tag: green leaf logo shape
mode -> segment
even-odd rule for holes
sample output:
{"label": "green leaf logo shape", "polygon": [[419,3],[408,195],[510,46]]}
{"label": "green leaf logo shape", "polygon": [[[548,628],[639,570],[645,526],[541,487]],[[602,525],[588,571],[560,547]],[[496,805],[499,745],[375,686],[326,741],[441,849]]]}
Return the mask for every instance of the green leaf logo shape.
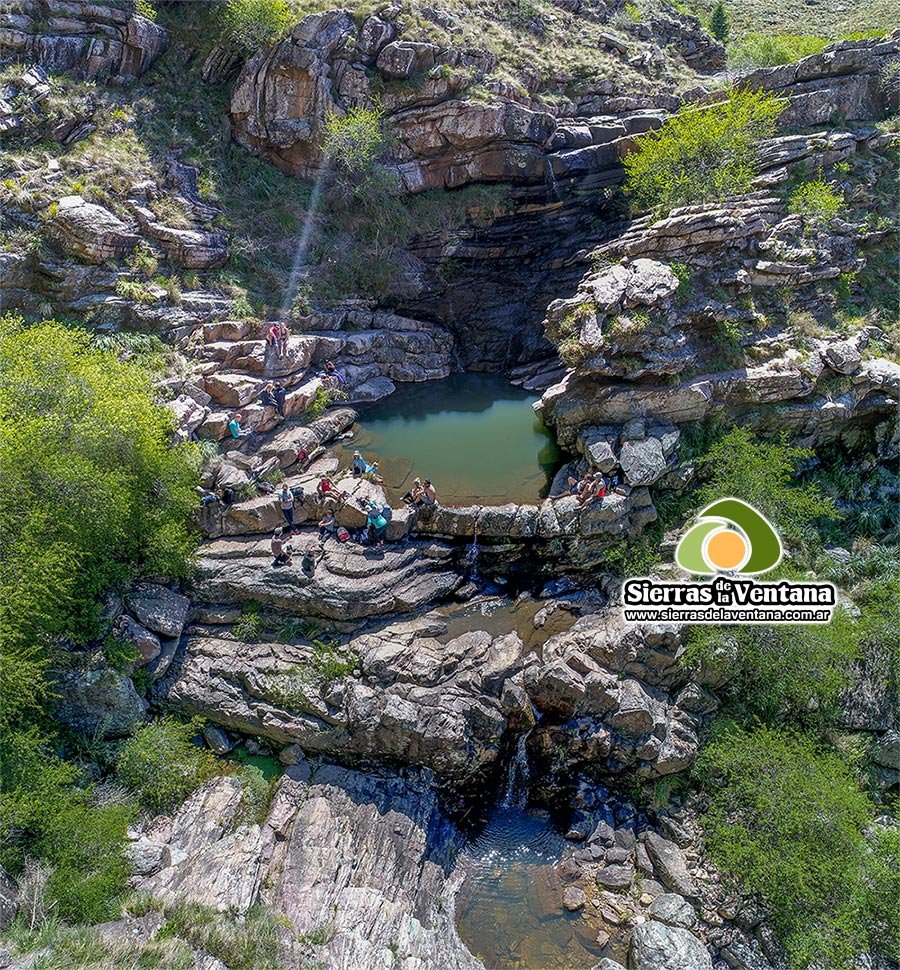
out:
{"label": "green leaf logo shape", "polygon": [[757,574],[769,571],[781,561],[783,551],[780,539],[770,522],[755,509],[742,500],[730,497],[713,502],[700,512],[698,522],[683,536],[676,550],[676,561],[682,569],[695,574],[714,574],[724,570],[710,559],[709,550],[719,533],[737,532],[746,550],[743,560],[734,570],[743,574]]}

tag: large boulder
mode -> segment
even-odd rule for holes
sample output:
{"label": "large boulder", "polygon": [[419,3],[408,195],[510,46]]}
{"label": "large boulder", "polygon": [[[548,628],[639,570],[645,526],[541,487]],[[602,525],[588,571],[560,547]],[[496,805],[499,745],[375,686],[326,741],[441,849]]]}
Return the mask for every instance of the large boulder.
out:
{"label": "large boulder", "polygon": [[65,253],[88,263],[100,264],[109,259],[120,259],[133,250],[139,239],[123,221],[103,206],[88,202],[78,194],[59,199],[57,211],[47,224],[48,235]]}
{"label": "large boulder", "polygon": [[632,933],[628,959],[629,970],[712,970],[712,961],[709,953],[701,941],[688,930],[680,927],[669,926],[654,919],[637,925]]}
{"label": "large boulder", "polygon": [[139,583],[127,594],[127,604],[129,609],[143,626],[166,638],[176,638],[180,636],[190,608],[190,602],[188,598],[165,587],[151,583]]}
{"label": "large boulder", "polygon": [[130,678],[110,668],[102,668],[97,670],[71,672],[63,676],[59,685],[60,698],[55,706],[54,713],[58,720],[73,730],[85,736],[109,739],[128,736],[145,718],[146,704],[138,694]]}
{"label": "large boulder", "polygon": [[648,831],[645,836],[644,842],[657,874],[664,885],[675,893],[686,897],[695,898],[699,895],[697,885],[689,872],[683,852],[675,843],[665,839],[656,832]]}

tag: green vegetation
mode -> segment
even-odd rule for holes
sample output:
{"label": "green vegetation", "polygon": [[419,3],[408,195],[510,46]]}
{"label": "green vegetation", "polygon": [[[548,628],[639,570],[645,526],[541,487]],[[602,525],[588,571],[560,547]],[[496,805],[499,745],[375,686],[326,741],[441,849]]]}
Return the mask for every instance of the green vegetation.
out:
{"label": "green vegetation", "polygon": [[730,33],[730,20],[726,9],[723,0],[718,0],[712,11],[709,21],[709,30],[712,36],[717,40],[724,43],[728,40]]}
{"label": "green vegetation", "polygon": [[784,101],[767,92],[733,90],[726,99],[711,106],[685,110],[667,121],[662,127],[638,138],[636,150],[625,158],[626,191],[639,209],[658,208],[666,212],[677,206],[717,199],[749,190],[755,171],[754,145],[774,132],[776,122],[784,107]]}
{"label": "green vegetation", "polygon": [[792,213],[801,215],[809,223],[826,227],[832,223],[844,206],[844,196],[842,192],[833,188],[821,178],[802,183],[792,193],[789,200],[788,209]]}
{"label": "green vegetation", "polygon": [[0,510],[0,653],[6,673],[0,685],[0,717],[6,725],[41,711],[50,691],[43,675],[61,639],[84,643],[98,633],[99,599],[105,590],[127,582],[139,569],[176,576],[185,575],[194,543],[186,522],[194,503],[195,465],[190,447],[169,448],[170,412],[154,403],[150,375],[144,367],[92,346],[89,333],[69,330],[51,321],[27,328],[18,317],[0,318],[0,487],[7,499]]}
{"label": "green vegetation", "polygon": [[794,62],[804,57],[820,52],[830,41],[823,37],[792,34],[749,34],[728,47],[729,64],[733,69],[746,70],[757,68],[771,67]]}
{"label": "green vegetation", "polygon": [[770,908],[793,967],[847,968],[864,949],[896,958],[895,900],[890,897],[897,888],[898,841],[896,832],[886,832],[870,844],[863,833],[873,808],[860,790],[851,768],[836,754],[820,748],[814,741],[787,728],[758,727],[746,730],[728,722],[720,726],[697,760],[695,774],[711,795],[703,826],[709,850],[720,866],[737,876],[746,891],[759,893]]}
{"label": "green vegetation", "polygon": [[[39,927],[45,919],[88,923],[113,917],[127,885],[124,834],[137,808],[124,794],[100,794],[75,764],[62,759],[46,713],[55,696],[50,672],[70,655],[60,644],[82,645],[101,635],[100,600],[103,593],[124,584],[142,570],[176,576],[186,573],[194,543],[185,523],[194,504],[195,457],[189,448],[169,448],[170,413],[154,401],[151,372],[118,341],[99,346],[88,333],[45,322],[27,328],[21,319],[10,315],[0,318],[0,484],[7,499],[0,509],[0,756],[0,863],[29,885],[29,922]],[[157,359],[152,339],[139,344],[146,358]],[[117,649],[113,661],[128,662]]]}
{"label": "green vegetation", "polygon": [[228,0],[221,17],[225,38],[246,54],[252,54],[261,48],[278,40],[286,33],[294,19],[290,6],[283,0]]}
{"label": "green vegetation", "polygon": [[218,772],[218,763],[210,751],[194,744],[192,740],[202,726],[198,721],[182,722],[167,716],[139,727],[133,736],[124,743],[118,761],[116,776],[119,783],[136,796],[142,806],[152,813],[167,812],[203,783]]}
{"label": "green vegetation", "polygon": [[352,177],[358,178],[368,173],[385,146],[385,139],[382,127],[384,114],[380,108],[354,108],[342,116],[332,114],[326,121],[323,140],[323,150],[327,158],[333,161],[345,172]]}

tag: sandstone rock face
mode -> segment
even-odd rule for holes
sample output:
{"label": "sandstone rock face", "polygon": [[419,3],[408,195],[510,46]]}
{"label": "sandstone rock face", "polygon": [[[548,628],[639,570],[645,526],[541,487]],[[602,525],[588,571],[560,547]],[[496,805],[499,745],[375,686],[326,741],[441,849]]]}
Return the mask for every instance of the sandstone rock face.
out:
{"label": "sandstone rock face", "polygon": [[169,707],[201,715],[221,725],[297,747],[297,751],[359,756],[384,762],[425,766],[445,776],[462,775],[496,761],[509,714],[524,714],[528,704],[521,687],[524,646],[516,633],[495,637],[479,631],[448,640],[438,638],[447,625],[438,616],[395,622],[376,633],[354,637],[342,652],[354,672],[330,681],[317,673],[315,648],[307,644],[244,643],[223,636],[189,634],[183,651],[154,690],[154,697]]}
{"label": "sandstone rock face", "polygon": [[87,202],[80,196],[68,196],[59,201],[57,214],[48,223],[48,234],[64,252],[85,262],[98,264],[110,259],[122,258],[133,250],[139,238],[114,214],[101,206]]}
{"label": "sandstone rock face", "polygon": [[137,619],[146,627],[164,637],[175,638],[180,637],[191,604],[188,598],[172,591],[165,587],[150,583],[141,583],[134,587],[127,598],[129,608]]}
{"label": "sandstone rock face", "polygon": [[[665,626],[625,627],[616,608],[580,618],[570,630],[550,638],[544,646],[541,664],[527,667],[524,684],[532,702],[543,717],[535,730],[532,746],[538,756],[574,767],[580,764],[605,764],[612,773],[629,767],[647,778],[684,770],[693,760],[699,747],[699,730],[716,706],[715,698],[688,681],[677,662],[683,648],[679,629]],[[690,888],[686,874],[676,870],[676,860],[672,864],[672,882],[683,876],[676,891],[683,893]]]}
{"label": "sandstone rock face", "polygon": [[[481,966],[462,945],[454,930],[452,898],[457,885],[449,874],[456,840],[452,825],[441,815],[432,788],[415,773],[404,779],[368,775],[323,764],[312,769],[305,763],[290,769],[280,783],[263,825],[244,822],[240,785],[233,779],[216,779],[192,796],[178,812],[169,827],[147,835],[162,847],[163,866],[158,872],[136,879],[138,888],[168,901],[180,897],[240,913],[260,902],[287,916],[298,939],[281,958],[291,967],[314,959],[333,970],[348,970],[379,965],[385,953],[397,952],[400,965],[476,970]],[[327,926],[326,942],[314,945],[302,941]]]}
{"label": "sandstone rock face", "polygon": [[739,85],[751,88],[760,88],[789,96],[789,105],[779,121],[782,126],[804,127],[829,123],[836,114],[847,119],[878,119],[886,110],[896,107],[896,87],[891,91],[884,72],[885,67],[900,51],[900,34],[896,30],[890,37],[843,42],[831,45],[822,52],[784,66],[757,70],[740,78]]}
{"label": "sandstone rock face", "polygon": [[369,74],[393,81],[427,75],[418,91],[386,93],[384,100],[387,116],[396,133],[398,175],[407,191],[457,187],[471,181],[512,181],[542,177],[545,169],[542,146],[557,126],[553,116],[504,99],[488,104],[466,103],[455,96],[495,65],[491,55],[450,50],[433,44],[394,41],[396,26],[372,16],[358,27],[346,12],[333,11],[306,17],[285,40],[252,58],[242,71],[232,95],[231,114],[236,139],[292,175],[312,176],[324,163],[319,141],[328,115],[375,104],[375,92]]}
{"label": "sandstone rock face", "polygon": [[168,47],[169,37],[165,29],[131,10],[108,3],[89,3],[82,0],[7,0],[0,11],[0,55],[33,61],[50,70],[68,72],[85,79],[104,79],[119,82],[140,77]]}
{"label": "sandstone rock face", "polygon": [[344,620],[404,613],[449,594],[462,583],[461,577],[447,568],[450,552],[447,548],[420,542],[410,543],[402,548],[386,547],[380,550],[352,545],[328,544],[312,578],[303,572],[296,563],[286,566],[274,566],[268,537],[215,541],[203,546],[198,557],[198,571],[194,587],[195,597],[212,602],[261,602],[302,616]]}

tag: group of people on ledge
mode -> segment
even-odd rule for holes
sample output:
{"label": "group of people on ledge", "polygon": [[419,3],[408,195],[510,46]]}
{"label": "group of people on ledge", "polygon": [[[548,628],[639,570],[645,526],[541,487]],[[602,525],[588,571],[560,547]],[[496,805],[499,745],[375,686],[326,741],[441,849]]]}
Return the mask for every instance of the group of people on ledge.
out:
{"label": "group of people on ledge", "polygon": [[621,484],[617,476],[608,477],[601,471],[593,471],[589,470],[580,478],[572,475],[568,477],[566,490],[555,496],[556,499],[574,495],[578,501],[579,508],[584,509],[597,502],[601,503],[605,496]]}
{"label": "group of people on ledge", "polygon": [[[365,525],[354,535],[337,521],[337,513],[342,506],[352,500],[350,493],[338,486],[330,475],[322,474],[316,485],[317,503],[323,506],[324,514],[318,522],[318,541],[314,547],[311,543],[305,550],[301,567],[309,576],[314,575],[315,565],[322,554],[322,547],[331,537],[342,543],[352,539],[377,548],[383,547],[389,525],[393,518],[393,508],[388,504],[383,504],[371,499],[363,500],[360,509],[366,516]],[[286,524],[276,529],[270,542],[275,565],[291,564],[294,550],[289,540],[297,528],[294,519],[295,503],[303,500],[304,490],[298,486],[292,488],[285,482],[278,493],[277,500]],[[412,508],[437,506],[437,492],[430,479],[415,478],[411,487],[402,498]],[[377,483],[384,481],[378,473],[378,461],[368,462],[358,449],[353,455],[350,470],[354,477],[368,476]]]}

